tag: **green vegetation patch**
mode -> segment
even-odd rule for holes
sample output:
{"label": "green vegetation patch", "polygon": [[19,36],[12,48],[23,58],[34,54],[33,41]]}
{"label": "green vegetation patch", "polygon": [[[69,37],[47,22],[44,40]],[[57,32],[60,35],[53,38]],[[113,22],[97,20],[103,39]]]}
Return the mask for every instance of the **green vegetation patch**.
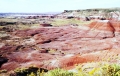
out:
{"label": "green vegetation patch", "polygon": [[25,68],[17,69],[14,71],[16,75],[14,76],[120,76],[120,66],[119,64],[111,63],[113,64],[109,63],[97,62],[96,63],[94,62],[92,63],[87,63],[84,65],[78,65],[73,69],[75,70],[67,70],[58,68],[51,70],[48,71],[44,69],[39,68],[41,69],[35,67]]}
{"label": "green vegetation patch", "polygon": [[74,18],[72,19],[55,19],[51,24],[51,25],[56,26],[61,26],[73,24],[81,25],[88,24],[92,21],[84,21],[78,20]]}

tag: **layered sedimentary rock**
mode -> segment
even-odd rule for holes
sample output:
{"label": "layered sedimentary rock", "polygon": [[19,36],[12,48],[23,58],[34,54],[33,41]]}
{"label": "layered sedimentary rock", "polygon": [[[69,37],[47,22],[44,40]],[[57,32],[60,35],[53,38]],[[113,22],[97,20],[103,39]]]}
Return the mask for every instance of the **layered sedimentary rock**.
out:
{"label": "layered sedimentary rock", "polygon": [[115,31],[114,34],[115,32],[115,36],[119,36],[120,34],[120,21],[110,21],[110,24],[114,27]]}
{"label": "layered sedimentary rock", "polygon": [[[24,40],[21,40],[18,44],[13,46],[3,45],[0,47],[0,50],[3,50],[0,53],[1,54],[5,52],[12,52],[5,55],[3,55],[9,59],[7,63],[4,63],[1,67],[1,69],[14,70],[12,69],[23,67],[28,67],[32,65],[38,67],[40,67],[48,69],[52,69],[57,67],[64,68],[68,67],[72,67],[76,64],[89,62],[94,61],[99,61],[103,60],[103,56],[106,60],[110,56],[114,57],[118,56],[119,57],[120,44],[119,40],[120,42],[119,34],[118,34],[120,31],[119,27],[119,22],[105,21],[107,20],[103,21],[97,21],[93,22],[87,26],[72,26],[52,27],[41,27],[37,29],[21,30],[17,31],[12,33],[12,37],[17,36]],[[113,58],[112,60],[111,58],[111,62],[120,62],[116,60],[118,59]],[[25,41],[29,39],[24,39],[28,37],[33,38],[28,40],[30,41]],[[19,48],[20,45],[20,50]]]}
{"label": "layered sedimentary rock", "polygon": [[90,25],[89,23],[89,27],[90,27],[92,31],[96,31],[92,33],[97,33],[96,38],[97,36],[100,37],[98,36],[105,38],[110,37],[114,37],[114,31],[115,31],[114,27],[110,24],[109,20],[100,21],[102,20],[94,22],[93,21]]}

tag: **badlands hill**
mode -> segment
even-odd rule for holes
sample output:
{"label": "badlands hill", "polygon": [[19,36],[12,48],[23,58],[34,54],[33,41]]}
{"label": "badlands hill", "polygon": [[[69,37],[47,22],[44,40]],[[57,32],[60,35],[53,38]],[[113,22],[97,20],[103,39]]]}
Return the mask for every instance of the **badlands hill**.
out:
{"label": "badlands hill", "polygon": [[[1,69],[7,69],[8,71],[13,70],[17,68],[25,67],[29,67],[30,65],[34,65],[40,68],[44,68],[50,70],[48,69],[58,68],[67,66],[66,68],[72,69],[74,66],[76,64],[85,63],[95,61],[101,61],[103,58],[106,59],[110,58],[109,62],[113,63],[119,63],[118,59],[115,59],[116,55],[117,56],[119,57],[120,49],[120,42],[119,44],[120,37],[119,39],[120,31],[120,23],[119,21],[115,21],[103,20],[104,21],[99,20],[91,23],[86,26],[72,26],[52,27],[41,27],[37,29],[32,29],[19,31],[15,31],[11,33],[11,38],[10,40],[6,40],[8,43],[9,44],[1,43],[2,45],[0,49],[1,50],[0,54],[7,58],[8,60],[8,62],[4,63],[1,67]],[[68,68],[71,67],[73,67],[72,68]]]}
{"label": "badlands hill", "polygon": [[[19,68],[28,68],[32,66],[32,67],[45,69],[49,71],[55,69],[55,68],[59,68],[68,70],[72,70],[76,68],[76,65],[81,65],[84,69],[86,66],[85,73],[87,68],[87,72],[91,72],[90,70],[92,69],[92,73],[96,67],[98,67],[96,64],[92,65],[86,65],[89,63],[96,62],[112,64],[120,64],[120,21],[113,18],[114,19],[108,19],[104,20],[96,19],[92,20],[91,23],[84,25],[69,25],[56,27],[52,26],[46,27],[41,27],[40,24],[37,28],[33,29],[30,29],[7,31],[8,36],[2,37],[0,39],[1,43],[0,44],[0,70],[1,70],[0,75],[2,74],[1,73],[8,72],[12,74],[10,75],[19,76],[18,74],[23,73],[24,69],[22,71],[18,71]],[[95,75],[90,75],[93,76],[97,76]],[[7,29],[3,29],[1,30],[5,30]],[[87,67],[91,67],[91,68],[90,68]]]}

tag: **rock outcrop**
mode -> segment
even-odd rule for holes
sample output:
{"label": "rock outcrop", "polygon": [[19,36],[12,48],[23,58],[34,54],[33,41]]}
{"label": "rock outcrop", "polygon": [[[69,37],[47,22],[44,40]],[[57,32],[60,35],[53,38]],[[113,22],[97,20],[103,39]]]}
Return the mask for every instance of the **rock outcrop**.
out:
{"label": "rock outcrop", "polygon": [[98,33],[96,36],[97,36],[100,37],[98,36],[105,38],[114,37],[114,33],[115,29],[114,28],[109,21],[109,20],[100,21],[102,20],[98,21],[96,21],[91,23],[90,25],[89,23],[89,27],[90,27],[92,31],[94,31]]}
{"label": "rock outcrop", "polygon": [[115,36],[119,36],[120,34],[120,21],[110,21],[111,25],[114,27],[115,31]]}

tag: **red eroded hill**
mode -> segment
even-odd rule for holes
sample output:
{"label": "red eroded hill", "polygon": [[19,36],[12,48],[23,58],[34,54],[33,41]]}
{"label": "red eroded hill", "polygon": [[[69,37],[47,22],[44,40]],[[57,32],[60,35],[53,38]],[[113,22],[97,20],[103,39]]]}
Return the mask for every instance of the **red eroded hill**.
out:
{"label": "red eroded hill", "polygon": [[91,29],[97,29],[103,31],[107,31],[114,32],[115,30],[113,26],[110,22],[111,21],[107,20],[102,21],[101,20],[93,22],[88,25]]}
{"label": "red eroded hill", "polygon": [[115,31],[115,36],[119,36],[120,34],[120,21],[110,21],[111,25],[114,27]]}
{"label": "red eroded hill", "polygon": [[[24,67],[28,67],[31,65],[35,65],[35,66],[44,68],[49,69],[58,67],[62,68],[67,67],[72,67],[76,64],[85,63],[93,61],[102,61],[103,59],[107,60],[110,56],[111,57],[111,61],[109,62],[119,62],[114,57],[118,56],[119,58],[120,44],[120,38],[118,37],[116,37],[116,32],[120,33],[119,31],[120,26],[119,28],[120,23],[118,22],[108,21],[105,20],[101,21],[96,21],[91,23],[87,26],[72,26],[52,27],[41,27],[37,29],[32,29],[26,30],[16,31],[11,34],[11,40],[5,40],[12,43],[12,45],[8,45],[8,44],[1,46],[0,51],[1,49],[0,54],[1,54],[7,57],[8,61],[8,62],[3,64],[0,69],[5,69],[9,71],[18,68]],[[66,57],[66,55],[69,55],[72,54],[72,56]],[[17,35],[18,39],[15,39],[15,38]]]}
{"label": "red eroded hill", "polygon": [[107,31],[112,32],[116,35],[114,36],[118,35],[119,32],[120,34],[120,21],[116,21],[110,20],[111,21],[107,20],[102,20],[104,21],[100,20],[98,21],[91,22],[88,26],[92,29],[95,29]]}
{"label": "red eroded hill", "polygon": [[114,28],[116,32],[120,32],[120,21],[110,21],[110,23]]}

